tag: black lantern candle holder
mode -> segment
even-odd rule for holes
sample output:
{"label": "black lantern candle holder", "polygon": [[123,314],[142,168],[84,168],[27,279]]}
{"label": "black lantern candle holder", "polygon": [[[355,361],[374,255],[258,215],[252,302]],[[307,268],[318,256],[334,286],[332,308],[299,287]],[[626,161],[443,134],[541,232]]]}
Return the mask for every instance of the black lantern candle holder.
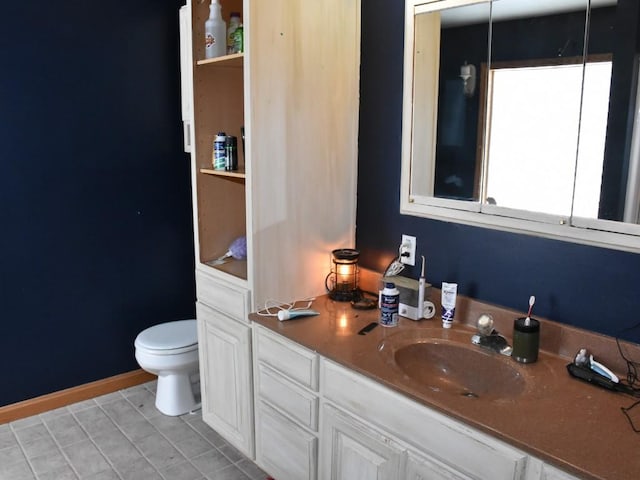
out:
{"label": "black lantern candle holder", "polygon": [[360,252],[354,249],[337,249],[332,251],[332,264],[331,271],[327,276],[325,280],[325,285],[331,299],[338,301],[351,301],[355,300],[359,297],[358,280],[358,260]]}

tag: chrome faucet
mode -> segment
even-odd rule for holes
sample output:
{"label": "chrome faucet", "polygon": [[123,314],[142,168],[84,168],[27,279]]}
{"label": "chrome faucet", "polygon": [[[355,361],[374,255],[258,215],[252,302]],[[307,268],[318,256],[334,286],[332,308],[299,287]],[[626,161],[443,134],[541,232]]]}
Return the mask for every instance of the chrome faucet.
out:
{"label": "chrome faucet", "polygon": [[508,345],[506,338],[500,334],[493,328],[494,322],[490,314],[481,314],[477,321],[477,325],[479,333],[472,336],[471,341],[472,343],[506,356],[510,356],[512,352],[512,347]]}

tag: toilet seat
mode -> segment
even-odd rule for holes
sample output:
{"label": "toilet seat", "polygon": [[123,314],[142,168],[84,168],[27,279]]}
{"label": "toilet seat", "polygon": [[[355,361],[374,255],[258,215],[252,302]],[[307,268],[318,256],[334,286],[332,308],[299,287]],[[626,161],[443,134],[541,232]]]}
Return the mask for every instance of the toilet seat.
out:
{"label": "toilet seat", "polygon": [[156,355],[175,355],[198,349],[197,326],[196,320],[182,320],[159,324],[146,329],[139,334],[134,342],[135,348]]}

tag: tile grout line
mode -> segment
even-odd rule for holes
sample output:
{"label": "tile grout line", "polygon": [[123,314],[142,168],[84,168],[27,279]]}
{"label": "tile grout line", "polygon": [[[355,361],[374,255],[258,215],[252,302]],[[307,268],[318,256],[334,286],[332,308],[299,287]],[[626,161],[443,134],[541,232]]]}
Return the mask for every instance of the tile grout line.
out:
{"label": "tile grout line", "polygon": [[[42,425],[68,467],[78,479],[82,479],[77,466],[71,460],[71,456],[63,449],[87,439],[75,440],[64,448],[54,433],[53,423],[49,425],[56,418],[68,415],[73,419],[79,428],[86,436],[96,450],[102,456],[117,479],[126,480],[125,473],[121,473],[118,467],[106,454],[94,439],[94,436],[99,436],[101,432],[95,432],[91,436],[90,422],[83,422],[78,415],[82,412],[97,407],[97,412],[101,412],[115,428],[140,455],[160,478],[166,480],[174,480],[169,476],[172,468],[182,465],[191,467],[200,475],[199,480],[209,478],[205,472],[201,470],[193,460],[210,452],[214,452],[220,455],[230,463],[226,466],[215,471],[222,472],[232,468],[249,480],[256,478],[241,466],[244,461],[253,462],[222,437],[219,442],[215,436],[210,440],[206,430],[200,427],[200,422],[203,426],[209,427],[203,420],[201,411],[195,410],[193,418],[195,422],[189,421],[190,415],[182,415],[175,417],[181,427],[186,426],[189,432],[195,433],[197,438],[206,443],[201,446],[207,450],[196,455],[190,454],[186,443],[181,449],[178,445],[181,440],[173,440],[169,434],[171,430],[171,423],[163,432],[153,421],[156,410],[145,410],[141,407],[149,406],[147,400],[155,397],[156,393],[153,389],[152,382],[147,382],[134,391],[130,388],[121,390],[111,393],[112,397],[101,403],[98,397],[93,398],[91,403],[87,403],[83,408],[69,408],[76,404],[60,408],[58,414],[51,415],[52,411],[34,415],[35,424],[26,424],[25,428]],[[146,422],[152,429],[150,435],[158,434],[183,458],[177,458],[177,462],[162,467],[158,466],[142,451],[137,442],[132,441],[136,431],[121,425],[116,419],[116,410],[111,415],[106,407],[111,403],[122,400],[140,415],[141,423]],[[29,470],[35,480],[42,480],[43,476],[51,474],[52,470],[45,470],[39,474],[35,470],[34,464],[27,454],[27,449],[16,433],[22,429],[16,428],[10,421],[9,428],[25,460]],[[151,394],[143,403],[133,401],[136,393]],[[36,449],[34,458],[49,455],[49,452],[41,455]],[[108,473],[108,469],[95,474]],[[157,413],[157,417],[162,417],[161,411]],[[127,425],[127,417],[122,417]],[[59,466],[60,472],[65,467]],[[214,441],[221,444],[216,445]],[[228,448],[230,452],[225,453]],[[127,390],[129,395],[125,394]]]}
{"label": "tile grout line", "polygon": [[[188,458],[172,440],[160,430],[137,408],[133,402],[131,402],[127,396],[123,395],[126,401],[147,420],[158,433],[171,444],[171,446],[177,450],[180,454],[184,456],[185,460],[183,463],[189,463],[195,470],[201,474],[204,479],[207,476],[191,461],[192,459]],[[208,440],[198,431],[187,422],[178,416],[181,422],[187,426],[214,449],[221,453],[226,458],[231,461],[225,454]],[[164,475],[158,470],[159,475],[166,480],[173,480]],[[143,387],[155,397],[155,392],[149,389],[145,386]],[[123,433],[131,442],[131,440],[124,431]],[[231,462],[232,466],[236,463]]]}
{"label": "tile grout line", "polygon": [[[161,472],[159,468],[157,468],[141,450],[137,447],[133,441],[115,420],[109,416],[108,412],[103,409],[104,413],[110,418],[116,427],[134,447],[142,456],[153,468],[158,474],[162,478],[166,480],[172,480],[166,478]],[[177,450],[177,449],[169,439],[149,421],[149,420],[129,399],[129,398],[120,391],[122,398],[131,406],[161,435]],[[154,393],[149,390],[144,386],[145,390]],[[100,405],[101,409],[103,407]]]}
{"label": "tile grout line", "polygon": [[[56,438],[45,420],[39,416],[40,420],[58,448],[60,452],[66,460],[69,466],[79,480],[81,477],[79,473],[76,469],[71,460],[68,456],[59,442]],[[78,424],[81,429],[82,426],[75,417],[72,412],[67,410],[69,414],[71,414],[74,419]],[[34,468],[34,473],[36,480],[40,480],[40,475],[36,473]]]}
{"label": "tile grout line", "polygon": [[[187,421],[182,418],[188,414],[172,417],[176,418],[207,443],[211,445],[212,449],[216,450],[226,458],[230,463],[230,465],[236,466],[242,473],[247,474],[237,465],[247,457],[243,456],[240,460],[235,461],[221,450],[217,445],[215,445],[210,441],[199,431],[195,428]],[[130,400],[129,396],[123,395],[123,398],[135,409],[141,414],[143,418],[149,422],[158,433],[164,438],[179,452],[183,455],[185,455],[176,444],[173,440],[155,426],[151,421],[151,417],[146,417],[134,403]],[[191,460],[193,460],[185,456],[185,463],[190,463],[196,470],[204,475]],[[147,383],[141,386],[155,397],[156,392],[148,388]],[[131,440],[124,431],[123,433],[131,442]],[[201,408],[193,412],[201,412]],[[225,441],[226,445],[232,446]],[[158,416],[163,416],[160,412]]]}
{"label": "tile grout line", "polygon": [[[115,467],[111,460],[104,454],[100,448],[95,442],[89,432],[84,426],[80,420],[75,416],[76,412],[70,412],[74,419],[78,424],[80,428],[84,431],[87,436],[88,440],[92,443],[97,450],[102,455],[113,471],[120,480],[124,480],[119,471]],[[100,408],[102,410],[100,405],[96,403],[96,407]],[[71,461],[70,463],[75,472],[75,469]],[[81,479],[81,475],[77,474],[78,478]],[[108,417],[110,421],[114,421],[109,417]],[[107,413],[103,411],[103,413]]]}
{"label": "tile grout line", "polygon": [[[16,441],[16,442],[20,449],[34,478],[37,480],[39,478],[38,477],[29,458],[23,445],[22,446],[22,442],[16,433],[16,431],[11,422],[9,425],[12,432]],[[24,427],[27,428],[29,427]]]}
{"label": "tile grout line", "polygon": [[[102,450],[99,445],[95,442],[93,438],[89,432],[82,423],[75,415],[76,412],[71,412],[76,421],[84,431],[91,442],[96,449],[109,465],[111,469],[116,475],[120,480],[125,480],[123,476],[120,473],[120,471],[113,462]],[[125,434],[120,428],[120,427],[104,408],[101,407],[105,404],[96,402],[95,407],[97,407],[109,420],[125,437],[138,452],[148,461],[140,451],[130,439]],[[114,393],[119,393],[122,398],[125,398],[121,391],[113,392]],[[110,401],[105,403],[110,403],[115,399]],[[78,478],[82,478],[79,474]],[[156,467],[152,465],[154,469]],[[151,465],[151,462],[148,463]]]}
{"label": "tile grout line", "polygon": [[[196,434],[227,459],[230,463],[227,467],[223,467],[220,471],[224,470],[233,466],[250,479],[252,478],[237,464],[247,458],[244,456],[239,460],[235,461],[221,450],[220,448],[208,440],[202,433],[197,430],[187,421],[182,418],[181,416],[176,417],[192,431]],[[184,463],[188,463],[192,466],[206,479],[206,474],[203,472],[193,463],[191,458],[188,458],[172,440],[154,425],[150,421],[150,419],[146,417],[126,395],[123,395],[126,401],[142,415],[154,428],[160,435],[164,438],[179,452],[186,458]],[[143,387],[155,397],[155,392],[149,389],[145,386]],[[167,480],[173,480],[166,477],[159,471],[160,475]],[[130,441],[132,440],[127,436],[125,432],[122,432]]]}
{"label": "tile grout line", "polygon": [[[178,465],[182,463],[189,463],[204,479],[206,476],[180,449],[169,437],[160,430],[150,421],[150,417],[145,416],[140,410],[129,398],[120,391],[123,399],[133,408],[150,424],[153,429],[184,457],[184,461],[171,465],[166,466],[168,467]],[[153,464],[150,460],[135,444],[132,439],[110,415],[102,408],[102,404],[98,404],[101,409],[113,423],[116,427],[138,451],[142,456],[154,469],[158,473],[160,477],[166,480],[173,480],[162,474],[161,470]],[[226,458],[231,461],[228,457],[187,422],[178,417],[181,421],[214,449],[219,451]],[[155,392],[144,386],[145,390],[150,393],[155,397]]]}
{"label": "tile grout line", "polygon": [[[97,404],[98,408],[106,415],[120,433],[127,439],[134,449],[140,453],[141,457],[145,459],[148,463],[161,478],[165,478],[160,472],[158,468],[154,465],[122,429],[118,422],[102,407],[112,401],[101,404]],[[120,472],[108,457],[94,441],[94,444],[100,453],[104,456],[120,479],[124,480]],[[122,391],[117,391],[122,399],[135,408],[131,402],[129,402],[126,396],[122,394]],[[144,415],[141,416],[146,419]]]}

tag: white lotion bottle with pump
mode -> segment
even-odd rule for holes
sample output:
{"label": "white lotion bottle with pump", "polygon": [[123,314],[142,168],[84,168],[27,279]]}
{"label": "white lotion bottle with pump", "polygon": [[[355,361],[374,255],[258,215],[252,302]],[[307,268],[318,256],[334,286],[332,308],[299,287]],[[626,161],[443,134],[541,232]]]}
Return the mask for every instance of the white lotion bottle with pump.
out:
{"label": "white lotion bottle with pump", "polygon": [[205,58],[213,58],[225,55],[227,54],[226,37],[227,39],[226,28],[226,24],[222,18],[221,7],[219,0],[212,0],[210,7],[210,15],[205,24]]}

